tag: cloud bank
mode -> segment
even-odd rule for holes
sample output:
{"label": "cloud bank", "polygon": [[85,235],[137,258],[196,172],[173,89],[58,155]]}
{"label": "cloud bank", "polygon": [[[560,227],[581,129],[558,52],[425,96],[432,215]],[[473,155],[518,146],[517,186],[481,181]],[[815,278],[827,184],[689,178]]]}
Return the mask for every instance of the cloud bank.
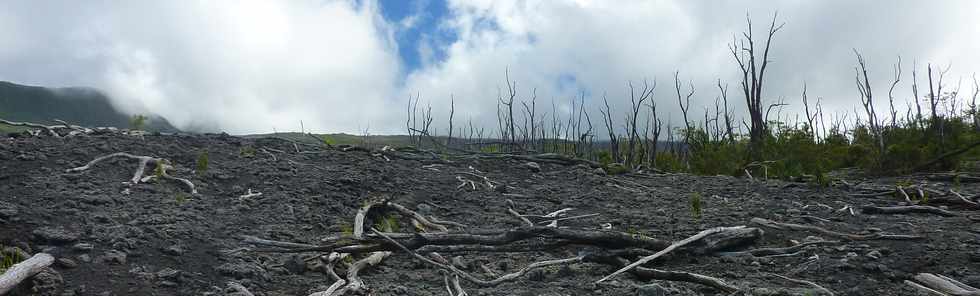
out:
{"label": "cloud bank", "polygon": [[806,81],[811,98],[822,97],[827,109],[849,111],[859,103],[853,83],[854,48],[867,58],[876,91],[884,95],[892,77],[892,65],[901,54],[906,73],[896,92],[903,101],[911,96],[909,83],[912,61],[917,61],[921,74],[927,62],[952,65],[950,82],[964,76],[964,89],[973,70],[980,70],[980,22],[971,12],[980,11],[979,1],[749,1],[448,1],[448,14],[434,24],[444,33],[421,36],[416,49],[424,57],[419,67],[405,68],[395,34],[414,25],[411,18],[387,21],[380,15],[385,1],[176,1],[154,2],[106,1],[80,3],[53,1],[4,1],[0,9],[0,80],[50,86],[91,86],[107,91],[128,113],[156,112],[183,128],[254,133],[299,129],[299,120],[312,131],[392,133],[402,132],[408,95],[421,93],[423,103],[431,103],[440,130],[445,126],[450,95],[456,99],[456,118],[495,127],[497,89],[505,89],[504,70],[518,83],[519,99],[527,99],[535,88],[539,107],[550,113],[553,101],[559,112],[568,112],[570,98],[585,92],[588,105],[595,107],[605,93],[615,112],[626,112],[626,82],[658,81],[655,99],[676,123],[679,119],[672,87],[674,71],[697,87],[693,111],[713,102],[718,93],[714,85],[718,79],[730,85],[731,102],[741,108],[736,68],[726,45],[744,29],[746,12],[751,14],[759,35],[776,10],[785,26],[773,42],[766,100],[783,98],[797,110],[801,86]]}

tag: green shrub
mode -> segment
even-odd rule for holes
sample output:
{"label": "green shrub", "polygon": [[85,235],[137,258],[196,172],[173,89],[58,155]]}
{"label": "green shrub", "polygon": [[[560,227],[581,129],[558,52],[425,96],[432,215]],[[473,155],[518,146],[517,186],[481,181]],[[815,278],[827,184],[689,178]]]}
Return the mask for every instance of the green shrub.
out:
{"label": "green shrub", "polygon": [[702,216],[703,205],[702,196],[699,192],[695,192],[690,194],[689,201],[692,218],[700,220]]}
{"label": "green shrub", "polygon": [[386,216],[380,217],[376,219],[374,224],[374,228],[380,231],[387,232],[397,232],[400,230],[400,226],[398,222],[397,215],[391,214]]}
{"label": "green shrub", "polygon": [[208,170],[209,162],[209,154],[208,150],[202,150],[197,159],[196,166],[196,172],[198,175],[202,175]]}
{"label": "green shrub", "polygon": [[10,251],[6,250],[6,247],[0,245],[0,253],[0,274],[1,274],[14,265],[26,259],[21,256],[18,252]]}
{"label": "green shrub", "polygon": [[239,153],[240,157],[251,158],[255,156],[256,155],[256,151],[254,147],[250,146],[244,146],[239,149]]}
{"label": "green shrub", "polygon": [[148,122],[148,117],[144,115],[140,114],[139,114],[132,116],[130,120],[130,128],[134,130],[143,130],[145,127],[147,120]]}

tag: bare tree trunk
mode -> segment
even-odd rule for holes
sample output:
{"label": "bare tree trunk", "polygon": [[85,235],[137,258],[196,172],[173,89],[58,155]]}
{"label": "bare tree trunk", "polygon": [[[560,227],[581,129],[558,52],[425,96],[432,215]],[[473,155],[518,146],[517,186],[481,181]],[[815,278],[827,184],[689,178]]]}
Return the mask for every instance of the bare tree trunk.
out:
{"label": "bare tree trunk", "polygon": [[658,151],[658,147],[659,139],[663,125],[663,121],[658,117],[656,109],[656,102],[651,100],[651,102],[648,106],[650,107],[650,117],[653,124],[653,138],[650,149],[648,151],[648,163],[650,163],[653,168],[657,168],[656,157]]}
{"label": "bare tree trunk", "polygon": [[897,64],[894,67],[894,79],[892,84],[889,90],[889,99],[891,118],[891,125],[893,128],[897,127],[897,112],[895,108],[893,92],[898,83],[900,82],[902,70],[901,69],[901,56],[899,56]]}
{"label": "bare tree trunk", "polygon": [[977,104],[977,98],[980,93],[980,84],[978,84],[975,73],[972,78],[973,80],[973,85],[974,89],[972,95],[972,99],[970,105],[969,104],[970,109],[969,113],[971,117],[973,123],[973,127],[976,132],[980,132],[980,113],[978,113]]}
{"label": "bare tree trunk", "polygon": [[611,108],[609,106],[607,98],[603,95],[603,100],[605,107],[605,112],[600,109],[600,113],[602,114],[609,138],[610,144],[610,153],[612,158],[614,162],[619,163],[621,162],[619,147],[619,139],[615,132],[615,126],[612,120]]}
{"label": "bare tree trunk", "polygon": [[772,38],[785,24],[776,25],[777,14],[774,14],[768,33],[761,61],[761,66],[757,67],[757,60],[753,36],[751,19],[746,15],[747,29],[742,35],[743,39],[739,42],[733,41],[730,47],[730,51],[738,64],[742,74],[742,86],[750,117],[750,160],[758,160],[762,157],[761,149],[768,131],[768,127],[765,116],[763,113],[762,96],[764,77],[768,64],[768,55]]}
{"label": "bare tree trunk", "polygon": [[[532,90],[531,105],[526,104],[526,102],[522,102],[522,106],[525,108],[526,116],[530,118],[530,127],[524,127],[528,130],[527,133],[531,136],[526,139],[526,145],[525,150],[533,150],[536,132],[535,122],[536,116],[536,88]],[[524,121],[527,122],[527,120]]]}
{"label": "bare tree trunk", "polygon": [[509,77],[509,71],[505,70],[505,77],[507,81],[509,96],[507,101],[501,101],[502,104],[507,107],[507,121],[509,128],[508,132],[510,137],[510,144],[512,145],[516,144],[515,125],[514,118],[513,105],[517,90],[516,89],[516,81],[512,82]]}
{"label": "bare tree trunk", "polygon": [[865,61],[858,51],[855,48],[854,52],[856,55],[860,69],[855,68],[856,73],[855,82],[862,98],[862,104],[868,117],[870,131],[873,134],[878,145],[879,161],[879,165],[885,150],[885,146],[879,119],[878,118],[874,107],[872,89],[868,78],[867,69]]}
{"label": "bare tree trunk", "polygon": [[[693,131],[688,116],[690,104],[690,100],[695,91],[693,83],[690,83],[690,92],[684,98],[681,93],[681,83],[679,79],[679,71],[675,71],[674,79],[675,81],[675,87],[678,103],[682,113],[685,126],[685,130],[683,132],[683,139],[684,149],[689,149],[690,141],[690,135]],[[687,157],[687,153],[684,153],[685,157],[684,158],[686,163]]]}
{"label": "bare tree trunk", "polygon": [[655,79],[653,85],[649,86],[646,81],[638,94],[634,89],[632,83],[628,83],[630,92],[631,108],[631,112],[628,117],[629,131],[628,148],[626,160],[626,166],[632,168],[635,164],[635,145],[638,139],[637,122],[639,112],[643,105],[643,102],[651,98],[657,84]]}
{"label": "bare tree trunk", "polygon": [[447,138],[446,143],[447,148],[451,148],[453,133],[453,128],[454,106],[454,97],[451,93],[451,103],[450,107],[449,124],[449,130]]}

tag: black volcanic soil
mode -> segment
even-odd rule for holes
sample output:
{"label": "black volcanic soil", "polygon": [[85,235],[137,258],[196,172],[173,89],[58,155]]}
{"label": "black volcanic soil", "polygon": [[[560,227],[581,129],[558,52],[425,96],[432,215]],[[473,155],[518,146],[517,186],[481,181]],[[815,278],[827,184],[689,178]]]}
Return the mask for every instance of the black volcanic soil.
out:
{"label": "black volcanic soil", "polygon": [[[750,258],[678,254],[653,262],[660,269],[695,272],[724,279],[755,295],[774,294],[786,287],[805,295],[805,287],[773,276],[769,273],[813,281],[841,295],[916,295],[903,281],[920,272],[940,273],[980,288],[980,222],[974,221],[976,212],[950,205],[960,216],[944,217],[929,214],[869,215],[835,210],[848,205],[897,205],[899,200],[889,196],[870,198],[849,197],[856,186],[895,186],[896,179],[866,181],[848,180],[854,187],[839,186],[824,188],[804,183],[752,182],[744,178],[695,176],[682,174],[636,174],[607,176],[585,166],[566,166],[541,163],[541,172],[533,172],[522,160],[455,160],[454,164],[431,170],[418,161],[381,158],[365,152],[300,147],[305,153],[296,153],[292,143],[277,139],[244,139],[225,135],[145,136],[104,135],[69,138],[0,138],[0,244],[53,254],[59,261],[31,283],[24,283],[14,295],[225,295],[227,281],[239,281],[257,295],[303,295],[324,289],[332,283],[322,272],[306,270],[296,261],[315,254],[281,254],[244,251],[241,235],[312,244],[350,224],[356,210],[368,199],[386,194],[401,204],[477,228],[519,227],[519,221],[506,213],[505,199],[513,199],[521,212],[542,214],[566,207],[577,208],[576,213],[600,213],[598,217],[569,221],[566,226],[597,228],[608,222],[615,229],[640,233],[663,239],[680,240],[708,227],[746,225],[752,217],[818,226],[846,233],[883,232],[926,236],[920,241],[863,241],[805,248],[802,253],[786,257]],[[637,295],[645,284],[626,274],[600,286],[591,283],[612,271],[608,266],[580,263],[566,267],[548,268],[494,288],[481,288],[462,282],[471,295]],[[374,295],[446,295],[441,272],[403,253],[397,253],[363,274]],[[137,166],[135,160],[119,159],[100,163],[85,173],[64,173],[65,169],[79,166],[95,158],[115,151],[169,158],[178,167],[173,175],[190,178],[202,193],[193,197],[177,182],[125,185]],[[497,273],[513,271],[533,261],[571,257],[580,249],[569,247],[548,252],[484,254],[463,254],[463,261],[486,264]],[[506,193],[457,188],[456,172],[472,168],[509,187]],[[750,248],[788,246],[821,235],[802,231],[765,229],[765,237]],[[721,295],[717,290],[689,283],[656,281],[670,295]],[[699,193],[705,205],[702,219],[692,218],[688,198]],[[200,151],[209,150],[209,169],[199,176],[192,172]],[[961,192],[980,194],[977,184],[962,184]],[[249,189],[265,193],[257,198],[239,199]],[[947,191],[953,184],[930,182],[925,185]],[[428,201],[441,207],[418,206]],[[241,155],[258,148],[252,157]]]}

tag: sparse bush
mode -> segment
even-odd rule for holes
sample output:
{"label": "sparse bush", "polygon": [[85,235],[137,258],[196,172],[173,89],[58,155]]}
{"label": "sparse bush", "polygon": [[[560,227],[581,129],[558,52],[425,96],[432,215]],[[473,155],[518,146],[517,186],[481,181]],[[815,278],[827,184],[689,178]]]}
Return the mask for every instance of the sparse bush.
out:
{"label": "sparse bush", "polygon": [[6,247],[0,245],[0,253],[0,273],[2,273],[16,264],[26,259],[21,256],[18,252],[8,251]]}
{"label": "sparse bush", "polygon": [[702,215],[703,205],[702,196],[699,192],[695,192],[690,194],[689,200],[690,202],[690,211],[693,219],[701,220]]}
{"label": "sparse bush", "polygon": [[175,202],[179,205],[180,205],[184,203],[188,200],[187,195],[182,192],[177,192],[175,196]]}
{"label": "sparse bush", "polygon": [[389,215],[377,218],[373,226],[380,231],[387,232],[397,232],[400,230],[400,226],[398,222],[397,216],[393,214],[389,214]]}
{"label": "sparse bush", "polygon": [[144,115],[140,114],[139,114],[132,116],[130,120],[130,128],[134,130],[143,130],[145,127],[147,120],[148,122],[148,117]]}
{"label": "sparse bush", "polygon": [[251,158],[255,156],[256,155],[256,151],[254,147],[250,146],[244,146],[239,149],[239,156],[242,157],[247,158]]}
{"label": "sparse bush", "polygon": [[209,163],[209,154],[208,150],[202,150],[197,159],[196,166],[196,173],[200,176],[204,174],[208,169]]}

